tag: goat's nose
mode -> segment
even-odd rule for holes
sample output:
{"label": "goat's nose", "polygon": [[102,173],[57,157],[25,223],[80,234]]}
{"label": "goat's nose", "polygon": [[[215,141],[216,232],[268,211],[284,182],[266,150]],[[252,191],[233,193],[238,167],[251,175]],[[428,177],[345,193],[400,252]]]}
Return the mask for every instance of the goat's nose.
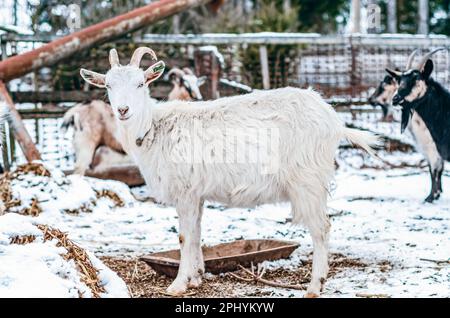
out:
{"label": "goat's nose", "polygon": [[123,106],[125,107],[120,107],[119,106],[118,111],[121,116],[123,116],[128,112],[129,108],[128,106]]}
{"label": "goat's nose", "polygon": [[393,104],[396,105],[397,105],[401,102],[402,98],[401,99],[400,95],[396,94],[393,98]]}

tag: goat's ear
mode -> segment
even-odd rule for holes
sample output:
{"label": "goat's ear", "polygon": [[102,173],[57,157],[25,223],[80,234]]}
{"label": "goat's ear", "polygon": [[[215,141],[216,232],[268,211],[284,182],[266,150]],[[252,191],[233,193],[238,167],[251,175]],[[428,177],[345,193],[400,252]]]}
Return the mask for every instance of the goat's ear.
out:
{"label": "goat's ear", "polygon": [[85,81],[90,84],[101,88],[105,88],[105,80],[106,76],[103,74],[84,69],[80,69],[80,74]]}
{"label": "goat's ear", "polygon": [[162,61],[158,61],[158,62],[150,66],[145,72],[145,79],[146,85],[148,85],[152,82],[159,78],[164,72],[165,68],[165,63]]}
{"label": "goat's ear", "polygon": [[202,87],[203,83],[204,85],[207,79],[207,76],[202,76],[200,77],[199,77],[197,81],[197,85],[200,87],[201,85]]}
{"label": "goat's ear", "polygon": [[424,79],[428,79],[430,76],[433,70],[434,64],[433,66],[433,61],[430,59],[428,59],[424,66],[422,70],[421,69],[422,76]]}
{"label": "goat's ear", "polygon": [[392,70],[388,68],[385,69],[388,74],[391,75],[394,79],[398,80],[400,78],[401,74],[401,72],[400,71]]}

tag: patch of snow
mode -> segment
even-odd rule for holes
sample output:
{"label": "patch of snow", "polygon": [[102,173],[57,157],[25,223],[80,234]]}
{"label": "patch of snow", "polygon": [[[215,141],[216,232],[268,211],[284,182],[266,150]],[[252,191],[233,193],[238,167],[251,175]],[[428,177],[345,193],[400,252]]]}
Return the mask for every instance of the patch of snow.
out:
{"label": "patch of snow", "polygon": [[225,67],[225,61],[224,57],[219,51],[217,47],[218,46],[209,45],[207,46],[198,47],[200,51],[206,51],[213,52],[220,64],[222,69],[226,68]]}
{"label": "patch of snow", "polygon": [[[325,286],[324,297],[355,297],[357,293],[378,293],[396,297],[449,297],[450,267],[438,265],[422,259],[445,260],[450,259],[450,191],[450,175],[448,169],[444,172],[443,181],[444,192],[439,200],[432,204],[422,203],[430,188],[428,170],[421,166],[423,158],[417,153],[388,152],[380,151],[379,156],[395,165],[407,164],[412,167],[388,168],[375,159],[370,159],[358,149],[339,149],[336,159],[339,165],[330,193],[329,208],[331,219],[330,251],[358,259],[367,264],[366,268],[347,268],[328,280]],[[32,221],[55,226],[69,233],[71,238],[97,255],[136,256],[152,252],[178,248],[178,220],[175,208],[136,200],[132,194],[137,193],[142,198],[148,195],[143,187],[132,191],[121,182],[100,180],[73,175],[66,178],[52,168],[51,173],[62,178],[46,180],[42,177],[28,176],[13,182],[13,191],[25,201],[36,195],[44,211]],[[294,270],[310,257],[312,246],[308,231],[303,226],[294,226],[285,220],[290,217],[290,205],[286,203],[260,206],[254,209],[228,208],[208,201],[205,205],[202,227],[202,244],[211,245],[241,239],[278,239],[298,242],[300,246],[289,259],[264,263],[269,268],[285,268]],[[108,189],[117,193],[124,202],[124,207],[116,207],[109,198],[95,198],[95,190]],[[8,270],[14,263],[27,258],[27,253],[16,256],[0,269],[0,276],[4,285],[11,280]],[[291,297],[302,296],[304,292],[267,287],[273,297]],[[64,211],[88,203],[92,212],[73,215]],[[123,282],[117,282],[117,286],[110,288],[109,295],[124,289]],[[378,265],[383,262],[391,264],[390,270],[384,270]],[[60,295],[72,295],[66,291]]]}
{"label": "patch of snow", "polygon": [[220,79],[220,82],[226,85],[239,89],[243,91],[250,92],[252,92],[252,88],[251,87],[238,82],[226,79]]}
{"label": "patch of snow", "polygon": [[[81,295],[85,298],[93,297],[91,291],[86,284],[81,281],[79,272],[73,260],[67,260],[62,256],[68,252],[62,247],[57,247],[57,240],[43,241],[43,234],[35,225],[36,219],[19,215],[14,213],[9,213],[0,217],[0,298],[9,297],[18,297],[22,298],[33,297],[54,297],[58,298],[67,297],[73,298]],[[88,253],[89,258],[94,266],[99,270],[99,278],[106,291],[101,297],[128,297],[128,292],[125,283],[113,272],[91,253]],[[37,238],[33,242],[22,245],[10,243],[11,237],[33,235]]]}

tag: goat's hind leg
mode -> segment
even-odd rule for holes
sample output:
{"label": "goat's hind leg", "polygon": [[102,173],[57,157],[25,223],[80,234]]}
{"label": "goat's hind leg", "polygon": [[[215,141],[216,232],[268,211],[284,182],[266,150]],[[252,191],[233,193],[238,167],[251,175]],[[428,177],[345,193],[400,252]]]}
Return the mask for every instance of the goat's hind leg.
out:
{"label": "goat's hind leg", "polygon": [[328,274],[328,247],[330,224],[328,217],[326,213],[327,192],[325,188],[317,189],[311,189],[304,187],[300,187],[290,195],[291,199],[293,218],[293,223],[303,223],[309,230],[312,238],[313,246],[313,257],[311,281],[305,297],[318,297],[322,290]]}
{"label": "goat's hind leg", "polygon": [[429,168],[431,179],[431,191],[427,198],[425,200],[426,202],[431,203],[435,200],[439,199],[440,196],[442,192],[442,180],[441,182],[442,175],[444,168],[444,160],[439,156],[438,156],[432,160],[434,161],[429,163]]}
{"label": "goat's hind leg", "polygon": [[180,249],[181,253],[180,258],[180,264],[177,276],[173,283],[168,287],[167,292],[174,295],[180,295],[186,292],[188,287],[198,287],[201,283],[204,270],[204,265],[203,256],[201,248],[201,220],[203,208],[203,203],[201,200],[195,203],[190,203],[185,201],[178,204],[176,209],[179,217],[179,233]]}

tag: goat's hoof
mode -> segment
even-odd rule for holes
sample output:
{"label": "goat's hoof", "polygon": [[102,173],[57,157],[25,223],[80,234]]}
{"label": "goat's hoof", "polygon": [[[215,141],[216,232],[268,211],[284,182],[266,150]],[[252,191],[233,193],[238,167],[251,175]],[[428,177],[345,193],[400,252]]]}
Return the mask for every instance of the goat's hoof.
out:
{"label": "goat's hoof", "polygon": [[197,288],[201,285],[202,281],[202,277],[199,275],[195,277],[193,277],[191,278],[188,284],[188,287],[191,288]]}
{"label": "goat's hoof", "polygon": [[167,293],[168,294],[172,296],[181,296],[186,293],[188,287],[186,283],[175,280],[167,289],[166,291]]}
{"label": "goat's hoof", "polygon": [[439,197],[438,195],[435,199],[434,195],[429,195],[424,201],[427,203],[433,203],[434,200],[439,198]]}
{"label": "goat's hoof", "polygon": [[304,298],[319,298],[320,296],[319,294],[311,292],[307,292],[304,296]]}

